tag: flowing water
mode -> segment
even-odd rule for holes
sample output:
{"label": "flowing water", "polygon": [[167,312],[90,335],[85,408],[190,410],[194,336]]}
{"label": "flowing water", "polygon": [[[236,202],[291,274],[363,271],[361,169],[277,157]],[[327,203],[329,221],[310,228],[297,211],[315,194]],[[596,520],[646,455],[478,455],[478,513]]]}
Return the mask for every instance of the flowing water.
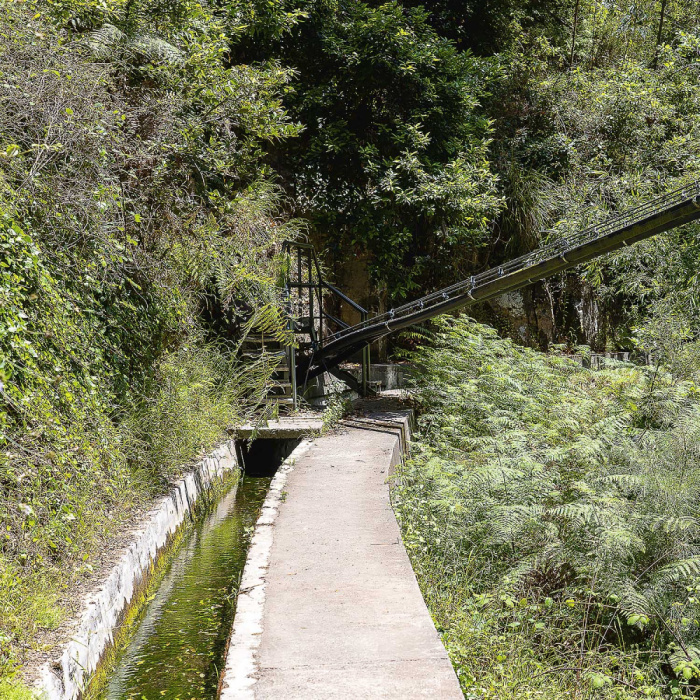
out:
{"label": "flowing water", "polygon": [[120,656],[100,698],[107,700],[215,700],[227,639],[232,626],[238,586],[255,524],[271,479],[245,476],[238,487],[223,497],[210,514],[189,533],[172,560],[156,593],[150,598],[136,632]]}

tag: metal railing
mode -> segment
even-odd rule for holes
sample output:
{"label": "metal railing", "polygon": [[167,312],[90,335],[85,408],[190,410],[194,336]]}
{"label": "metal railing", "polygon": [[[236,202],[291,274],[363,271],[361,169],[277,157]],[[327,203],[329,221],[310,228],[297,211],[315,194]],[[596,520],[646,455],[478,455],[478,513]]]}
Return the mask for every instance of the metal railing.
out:
{"label": "metal railing", "polygon": [[572,235],[563,238],[494,268],[470,277],[417,300],[403,305],[349,327],[341,329],[327,338],[327,342],[335,341],[364,328],[378,327],[401,318],[409,317],[432,307],[441,305],[452,297],[456,296],[469,295],[477,289],[505,276],[528,269],[548,259],[564,256],[582,246],[624,230],[649,218],[700,197],[700,182],[696,182],[650,200],[632,209],[609,217],[602,222],[588,227]]}

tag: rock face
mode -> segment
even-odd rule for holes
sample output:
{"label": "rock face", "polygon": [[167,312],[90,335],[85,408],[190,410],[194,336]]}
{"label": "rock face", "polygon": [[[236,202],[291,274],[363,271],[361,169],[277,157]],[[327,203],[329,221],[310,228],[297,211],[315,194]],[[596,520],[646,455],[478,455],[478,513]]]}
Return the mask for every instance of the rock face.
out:
{"label": "rock face", "polygon": [[545,350],[553,343],[585,344],[595,349],[605,348],[610,313],[602,309],[596,295],[590,286],[572,276],[561,280],[557,279],[538,283],[519,291],[504,294],[487,303],[476,306],[466,312],[478,320],[496,327],[500,334],[510,337],[516,342]]}
{"label": "rock face", "polygon": [[[610,329],[616,325],[617,309],[603,307],[592,287],[573,274],[566,274],[543,282],[537,282],[522,290],[504,294],[491,301],[468,308],[466,312],[481,322],[492,325],[503,335],[510,337],[516,342],[544,350],[555,343],[585,344],[596,350],[604,350]],[[371,315],[388,311],[386,295],[377,291],[370,279],[367,257],[356,256],[335,264],[330,277],[339,288],[352,299],[369,310]],[[329,298],[329,312],[352,326],[359,321],[358,314],[347,306]],[[372,345],[372,362],[385,362],[391,343],[383,339]],[[323,249],[323,241],[316,241],[317,250]]]}

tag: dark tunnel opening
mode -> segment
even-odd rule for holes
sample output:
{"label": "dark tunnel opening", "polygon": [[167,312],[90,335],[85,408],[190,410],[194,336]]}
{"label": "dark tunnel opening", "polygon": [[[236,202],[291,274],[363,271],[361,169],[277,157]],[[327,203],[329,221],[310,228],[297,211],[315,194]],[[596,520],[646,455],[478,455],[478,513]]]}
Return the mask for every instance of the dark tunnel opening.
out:
{"label": "dark tunnel opening", "polygon": [[270,477],[274,475],[278,468],[300,442],[299,438],[286,439],[264,438],[251,441],[237,441],[236,446],[237,456],[245,475],[251,477]]}

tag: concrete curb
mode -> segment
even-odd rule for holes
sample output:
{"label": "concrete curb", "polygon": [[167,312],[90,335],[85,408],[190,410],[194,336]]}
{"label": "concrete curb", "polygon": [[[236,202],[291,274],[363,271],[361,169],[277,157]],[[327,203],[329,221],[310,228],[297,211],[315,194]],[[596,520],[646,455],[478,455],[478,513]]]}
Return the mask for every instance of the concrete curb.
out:
{"label": "concrete curb", "polygon": [[268,569],[274,534],[273,527],[279,511],[279,507],[284,499],[284,488],[288,475],[292,471],[297,460],[301,458],[312,445],[312,440],[304,439],[278,469],[267,494],[251,543],[241,581],[232,633],[229,642],[221,685],[220,700],[253,700],[258,665],[257,655],[261,639],[265,600],[266,574]]}
{"label": "concrete curb", "polygon": [[134,533],[133,541],[97,592],[88,597],[76,628],[58,660],[41,668],[37,688],[41,696],[47,700],[73,700],[79,698],[105,651],[113,641],[113,636],[132,597],[161,551],[173,535],[182,525],[198,498],[226,473],[238,468],[234,440],[229,440],[204,459],[189,473],[174,484],[169,495],[161,499],[147,517],[143,527]]}

